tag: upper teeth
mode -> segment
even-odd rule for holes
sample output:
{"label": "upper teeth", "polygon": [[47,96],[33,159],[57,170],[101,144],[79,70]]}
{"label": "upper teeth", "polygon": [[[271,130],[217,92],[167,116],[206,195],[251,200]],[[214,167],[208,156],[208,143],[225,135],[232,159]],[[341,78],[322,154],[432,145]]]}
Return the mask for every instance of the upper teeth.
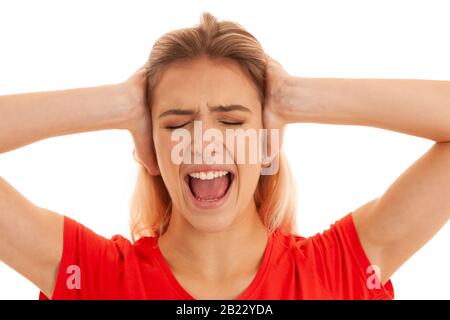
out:
{"label": "upper teeth", "polygon": [[211,180],[220,177],[224,176],[229,172],[227,171],[208,171],[206,172],[194,172],[189,174],[190,177],[199,179],[204,180]]}

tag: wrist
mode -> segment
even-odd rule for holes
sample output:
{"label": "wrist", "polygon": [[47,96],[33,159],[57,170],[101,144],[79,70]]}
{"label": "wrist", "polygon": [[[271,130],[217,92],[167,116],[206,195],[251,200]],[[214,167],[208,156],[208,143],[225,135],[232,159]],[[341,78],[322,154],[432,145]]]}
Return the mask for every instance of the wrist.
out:
{"label": "wrist", "polygon": [[289,76],[285,81],[283,99],[284,108],[282,117],[289,123],[304,122],[322,123],[333,122],[335,117],[334,113],[336,112],[335,107],[335,86],[334,79],[320,78],[296,77]]}
{"label": "wrist", "polygon": [[143,116],[143,110],[142,106],[144,103],[141,96],[142,94],[137,90],[128,82],[124,82],[115,85],[115,93],[117,104],[117,124],[119,129],[124,129],[131,130],[133,127],[137,119]]}
{"label": "wrist", "polygon": [[60,112],[65,113],[68,123],[74,127],[69,129],[76,132],[115,129],[123,129],[129,117],[130,111],[130,104],[126,92],[122,86],[118,84],[110,84],[93,87],[72,89],[53,94],[53,105],[63,105],[65,112],[59,108]]}
{"label": "wrist", "polygon": [[303,78],[291,76],[287,76],[282,81],[278,91],[275,93],[278,107],[276,107],[278,117],[285,123],[292,123],[305,121],[307,115],[305,111],[308,104],[306,100],[307,94],[308,82],[307,78]]}

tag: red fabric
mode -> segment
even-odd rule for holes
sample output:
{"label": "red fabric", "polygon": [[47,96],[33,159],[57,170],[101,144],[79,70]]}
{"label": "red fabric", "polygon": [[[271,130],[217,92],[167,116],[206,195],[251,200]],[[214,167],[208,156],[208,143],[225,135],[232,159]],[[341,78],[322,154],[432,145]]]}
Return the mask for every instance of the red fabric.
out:
{"label": "red fabric", "polygon": [[[373,273],[366,273],[370,263],[364,252],[355,229],[351,212],[325,231],[308,238],[283,234],[277,230],[271,234],[258,272],[250,286],[236,299],[393,299],[394,295],[393,288],[390,280],[382,287],[371,289],[367,286],[367,280]],[[120,235],[113,236],[110,240],[100,236],[72,219],[64,217],[64,241],[63,254],[52,299],[194,299],[177,281],[157,246],[157,237],[143,237],[134,244]],[[70,265],[79,266],[81,283],[80,289],[70,289],[67,284],[67,279],[74,273],[66,271]],[[48,298],[41,292],[39,298],[44,300]]]}

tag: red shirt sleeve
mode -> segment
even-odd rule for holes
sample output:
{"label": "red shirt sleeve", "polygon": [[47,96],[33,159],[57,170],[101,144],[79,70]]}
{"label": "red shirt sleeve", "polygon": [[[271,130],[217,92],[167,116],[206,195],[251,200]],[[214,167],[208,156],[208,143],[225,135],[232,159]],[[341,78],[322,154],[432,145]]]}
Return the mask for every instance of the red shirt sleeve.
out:
{"label": "red shirt sleeve", "polygon": [[[164,297],[174,297],[173,288],[154,263],[155,257],[150,244],[141,243],[142,248],[134,249],[130,241],[120,236],[115,236],[109,239],[100,236],[81,224],[64,216],[64,238],[63,251],[52,299],[102,299]],[[274,295],[274,284],[280,282],[278,298],[286,296],[293,297],[333,299],[392,299],[394,294],[390,280],[384,285],[378,282],[375,274],[369,269],[371,265],[361,245],[350,213],[322,233],[306,238],[297,237],[293,244],[293,261],[298,263],[290,264],[289,259],[282,264],[287,248],[284,242],[279,247],[280,254],[276,258],[276,267],[282,267],[284,274],[289,276],[289,270],[294,271],[284,283],[280,279],[280,273],[276,273],[270,281],[266,280],[272,287],[267,290],[269,298]],[[40,299],[48,299],[44,294],[40,292]],[[144,258],[145,269],[139,267]],[[291,287],[292,294],[288,296],[286,292]],[[146,253],[151,256],[145,258]]]}
{"label": "red shirt sleeve", "polygon": [[[115,236],[111,239],[107,239],[95,233],[88,228],[66,216],[64,218],[64,230],[63,251],[56,282],[51,299],[87,299],[100,296],[106,299],[117,289],[113,285],[121,278],[122,272],[124,256],[131,245],[128,240],[120,236]],[[41,291],[39,297],[42,300],[49,299]]]}
{"label": "red shirt sleeve", "polygon": [[333,225],[327,230],[304,240],[303,245],[303,250],[309,261],[314,264],[314,268],[325,289],[329,291],[329,296],[335,299],[393,299],[394,295],[393,287],[390,280],[383,285],[379,280],[360,242],[353,220],[353,215],[350,213],[344,217]]}

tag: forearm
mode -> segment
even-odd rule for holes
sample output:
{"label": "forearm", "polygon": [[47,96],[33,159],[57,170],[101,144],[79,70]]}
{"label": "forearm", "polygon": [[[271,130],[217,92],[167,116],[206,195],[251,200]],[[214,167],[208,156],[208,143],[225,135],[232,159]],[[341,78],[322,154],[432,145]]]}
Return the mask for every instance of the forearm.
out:
{"label": "forearm", "polygon": [[120,84],[95,87],[64,90],[47,92],[40,92],[0,96],[0,154],[45,138],[88,131],[122,128],[126,116],[130,109],[127,93]]}
{"label": "forearm", "polygon": [[291,78],[286,86],[285,93],[287,107],[285,116],[288,122],[311,122],[337,124],[361,125],[377,127],[422,137],[441,142],[450,140],[450,82],[433,80],[374,79],[347,79],[325,78]]}

